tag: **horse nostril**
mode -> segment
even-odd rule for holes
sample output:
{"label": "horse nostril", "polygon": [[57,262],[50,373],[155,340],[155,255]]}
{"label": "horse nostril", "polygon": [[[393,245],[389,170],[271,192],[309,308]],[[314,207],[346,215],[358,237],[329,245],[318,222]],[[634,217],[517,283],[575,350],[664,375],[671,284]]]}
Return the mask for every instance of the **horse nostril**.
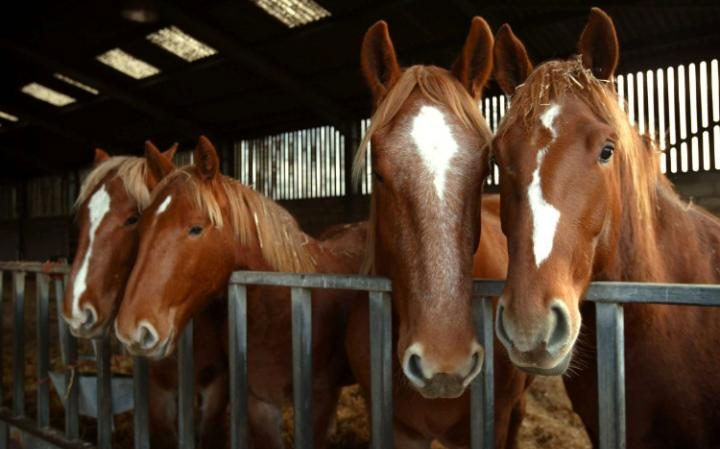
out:
{"label": "horse nostril", "polygon": [[501,302],[498,306],[496,325],[496,332],[498,337],[504,345],[509,346],[514,346],[513,343],[506,330],[504,320],[504,307]]}
{"label": "horse nostril", "polygon": [[81,325],[84,329],[88,330],[93,327],[96,321],[95,314],[92,308],[88,307],[84,307],[83,310],[84,317],[83,321]]}
{"label": "horse nostril", "polygon": [[408,368],[409,372],[419,380],[426,381],[424,374],[420,365],[421,361],[419,354],[412,354],[408,361]]}
{"label": "horse nostril", "polygon": [[478,348],[473,352],[472,356],[469,370],[463,381],[464,386],[467,386],[481,371],[484,360],[484,351],[482,348]]}
{"label": "horse nostril", "polygon": [[138,341],[141,347],[145,349],[151,349],[155,344],[157,340],[156,334],[152,331],[150,327],[142,323],[139,328],[139,336]]}
{"label": "horse nostril", "polygon": [[547,348],[548,352],[553,353],[560,351],[567,343],[570,333],[570,327],[569,318],[565,309],[565,308],[557,304],[553,304],[551,307],[551,312],[555,318],[555,326],[551,334],[547,344]]}

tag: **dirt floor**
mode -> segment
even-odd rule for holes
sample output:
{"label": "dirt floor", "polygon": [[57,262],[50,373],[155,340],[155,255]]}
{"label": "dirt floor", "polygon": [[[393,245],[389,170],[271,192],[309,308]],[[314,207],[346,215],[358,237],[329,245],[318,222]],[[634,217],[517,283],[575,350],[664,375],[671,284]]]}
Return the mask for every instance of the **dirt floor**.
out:
{"label": "dirt floor", "polygon": [[[527,415],[521,427],[518,449],[564,448],[569,449],[583,449],[591,447],[579,417],[573,413],[560,378],[546,378],[538,377],[528,393]],[[335,421],[330,436],[330,449],[363,449],[368,447],[368,423],[363,399],[357,387],[348,387],[343,392]],[[26,359],[25,368],[25,396],[27,416],[35,417],[37,374],[36,376],[35,297],[34,281],[29,280],[27,284],[25,318]],[[10,278],[5,275],[3,300],[0,308],[3,340],[2,351],[2,403],[6,406],[12,405],[10,399],[13,360],[12,345],[13,340],[11,286]],[[113,447],[123,449],[132,447],[132,413],[115,416],[114,423]],[[51,300],[50,308],[51,314],[50,333],[52,368],[62,370],[59,350],[55,303]],[[63,425],[63,408],[59,397],[51,388],[51,426],[61,429]],[[131,358],[119,354],[113,357],[113,372],[128,374],[132,371]],[[95,441],[96,428],[94,419],[81,418],[81,437],[88,441]],[[79,347],[80,354],[92,355],[91,346],[86,342],[80,342]],[[78,369],[84,372],[93,371],[93,363],[88,361],[79,364]],[[285,413],[286,423],[291,423],[293,413],[289,407]],[[291,435],[286,430],[286,440],[291,443]],[[443,448],[438,444],[434,444],[433,449]]]}

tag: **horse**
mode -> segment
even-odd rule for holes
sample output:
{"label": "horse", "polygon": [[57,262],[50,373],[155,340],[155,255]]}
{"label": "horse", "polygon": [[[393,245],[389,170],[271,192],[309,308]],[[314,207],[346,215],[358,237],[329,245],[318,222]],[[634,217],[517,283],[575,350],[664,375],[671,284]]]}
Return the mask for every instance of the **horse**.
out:
{"label": "horse", "polygon": [[[293,217],[279,205],[245,185],[220,173],[218,155],[212,143],[202,136],[195,150],[195,164],[176,170],[161,181],[140,221],[140,250],[115,322],[116,336],[133,353],[158,358],[165,356],[175,347],[179,334],[193,314],[226,290],[231,273],[240,269],[305,273],[329,273],[348,274],[358,272],[365,240],[365,224],[361,223],[333,229],[326,240],[316,240],[302,231]],[[254,447],[282,448],[282,406],[290,400],[292,389],[292,361],[290,292],[288,288],[248,286],[247,314],[249,409],[249,419]],[[329,422],[334,413],[341,386],[348,383],[350,376],[342,344],[347,311],[354,295],[344,291],[318,289],[312,295],[313,392],[313,427],[315,447],[324,447]]]}
{"label": "horse", "polygon": [[[594,306],[581,300],[592,280],[717,284],[720,279],[720,221],[702,208],[682,201],[659,168],[657,148],[651,138],[639,135],[620,106],[613,82],[619,56],[618,38],[611,17],[594,7],[578,42],[579,55],[570,59],[545,62],[534,69],[523,45],[506,24],[499,30],[495,44],[495,77],[506,94],[511,95],[510,107],[492,142],[492,152],[500,168],[501,222],[509,244],[509,268],[507,281],[496,315],[496,334],[507,349],[513,363],[531,373],[556,374],[571,371],[564,379],[569,396],[596,446],[598,439],[598,404]],[[628,304],[624,306],[627,442],[629,448],[720,448],[720,377],[720,360],[710,346],[720,338],[720,310],[686,306]]]}
{"label": "horse", "polygon": [[[140,212],[148,205],[151,191],[166,174],[163,170],[175,153],[177,144],[161,154],[152,143],[146,142],[145,157],[119,156],[111,157],[101,149],[96,150],[94,167],[82,184],[75,206],[79,231],[78,245],[65,293],[63,307],[63,317],[75,337],[99,338],[106,334],[122,294],[137,252],[138,235],[137,224]],[[195,338],[198,346],[211,348],[196,352],[196,374],[201,399],[198,432],[202,447],[218,447],[225,435],[217,429],[222,427],[228,387],[226,355],[216,350],[220,336],[216,330],[217,310],[207,310],[198,319],[199,323]],[[169,360],[150,364],[150,390],[149,413],[153,447],[176,447],[175,443],[169,435],[176,435],[177,412],[175,407],[177,386],[176,364]]]}
{"label": "horse", "polygon": [[[491,70],[493,37],[485,20],[475,16],[460,56],[450,71],[434,66],[416,65],[403,70],[399,66],[386,22],[380,21],[368,29],[362,44],[361,65],[375,105],[371,124],[357,152],[354,167],[356,178],[366,157],[367,143],[372,142],[373,187],[370,226],[363,270],[392,279],[393,347],[398,358],[393,357],[394,441],[397,448],[429,448],[433,439],[453,448],[469,446],[469,384],[481,370],[485,351],[477,342],[472,320],[471,293],[473,275],[504,279],[507,256],[497,214],[497,198],[482,198],[482,190],[489,168],[488,149],[491,133],[477,105]],[[514,447],[515,437],[524,412],[523,394],[529,376],[514,369],[498,345],[496,353],[496,448]],[[354,374],[366,395],[370,390],[368,323],[368,303],[358,303],[351,313],[345,345]]]}

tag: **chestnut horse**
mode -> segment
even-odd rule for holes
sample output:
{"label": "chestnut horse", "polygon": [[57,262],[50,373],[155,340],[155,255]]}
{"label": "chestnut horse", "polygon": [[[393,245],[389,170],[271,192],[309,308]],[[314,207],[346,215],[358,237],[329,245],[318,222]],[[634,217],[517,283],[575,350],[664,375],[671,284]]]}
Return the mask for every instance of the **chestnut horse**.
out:
{"label": "chestnut horse", "polygon": [[[274,202],[239,182],[220,174],[218,156],[211,142],[202,136],[195,151],[195,165],[176,170],[165,178],[154,192],[152,201],[140,220],[140,250],[116,319],[116,334],[132,353],[160,358],[170,353],[189,318],[213,298],[225,292],[232,271],[241,269],[290,272],[355,273],[359,271],[365,239],[365,224],[353,225],[333,230],[328,240],[318,241],[304,233],[289,213]],[[282,406],[291,398],[292,382],[291,308],[289,288],[249,287],[248,292],[248,330],[249,420],[255,447],[282,448]],[[324,447],[329,422],[334,413],[340,387],[350,375],[341,343],[349,304],[347,292],[332,290],[313,291],[312,323],[313,367],[313,399],[315,447]]]}
{"label": "chestnut horse", "polygon": [[[466,447],[469,443],[469,393],[465,389],[481,370],[485,351],[477,342],[472,320],[471,293],[473,274],[491,278],[504,278],[507,259],[504,239],[499,229],[497,197],[482,201],[482,190],[489,167],[488,150],[491,134],[477,104],[491,70],[493,37],[485,20],[475,17],[461,55],[450,72],[439,67],[418,65],[402,70],[398,64],[386,23],[378,22],[365,33],[360,61],[375,104],[371,125],[359,149],[355,163],[356,176],[363,163],[368,142],[372,141],[373,191],[367,257],[368,271],[391,278],[393,287],[392,300],[395,358],[395,372],[393,390],[395,445],[401,448],[429,448],[434,438],[452,447]],[[496,448],[512,447],[523,412],[522,396],[528,376],[514,369],[498,345],[496,364]],[[353,372],[366,393],[370,387],[367,303],[362,302],[352,310],[346,345]],[[477,250],[475,268],[473,272],[473,253]]]}
{"label": "chestnut horse", "polygon": [[[652,141],[639,135],[619,106],[613,82],[619,51],[613,20],[595,7],[579,40],[580,56],[564,61],[545,62],[533,70],[524,47],[506,25],[499,31],[495,45],[496,78],[506,93],[512,95],[510,107],[493,141],[493,151],[501,171],[502,225],[508,239],[510,261],[508,279],[496,317],[496,331],[516,365],[535,373],[558,374],[572,364],[573,352],[579,352],[583,360],[564,381],[571,399],[596,445],[598,433],[595,322],[593,304],[581,302],[591,280],[691,283],[717,283],[720,279],[720,221],[702,209],[681,200],[659,168],[658,153]],[[701,307],[631,304],[624,307],[627,420],[627,445],[631,448],[720,448],[720,358],[712,348],[720,338],[720,310]]]}
{"label": "chestnut horse", "polygon": [[[78,246],[65,294],[63,316],[73,334],[80,337],[93,338],[105,335],[114,316],[117,305],[121,298],[137,252],[138,237],[137,224],[140,212],[148,205],[151,191],[163,176],[160,167],[173,158],[176,146],[161,154],[149,141],[146,145],[146,157],[108,156],[103,150],[96,150],[95,166],[84,181],[75,204],[79,229]],[[196,352],[196,369],[201,400],[198,433],[203,446],[212,447],[222,443],[225,434],[217,428],[222,426],[227,400],[227,380],[226,355],[218,351],[221,335],[217,331],[216,320],[225,316],[209,309],[198,318],[199,323],[195,336],[198,346],[210,348]],[[176,364],[170,360],[152,363],[150,369],[150,422],[154,447],[176,447],[173,437],[177,420],[175,408],[177,385]]]}

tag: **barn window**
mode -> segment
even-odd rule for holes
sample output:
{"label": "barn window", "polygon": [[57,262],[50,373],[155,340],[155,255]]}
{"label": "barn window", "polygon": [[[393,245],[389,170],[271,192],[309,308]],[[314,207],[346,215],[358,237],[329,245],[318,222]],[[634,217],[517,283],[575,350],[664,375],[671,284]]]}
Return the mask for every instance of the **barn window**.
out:
{"label": "barn window", "polygon": [[237,142],[234,149],[236,162],[235,173],[238,179],[258,191],[274,199],[296,199],[343,196],[345,192],[345,141],[341,133],[331,126],[323,126]]}
{"label": "barn window", "polygon": [[310,23],[330,16],[331,13],[313,0],[250,0],[269,14],[282,22],[290,28],[292,28]]}
{"label": "barn window", "polygon": [[75,98],[52,89],[38,83],[33,82],[22,87],[21,91],[24,93],[37,99],[56,106],[61,107],[76,102]]}
{"label": "barn window", "polygon": [[127,53],[119,48],[114,48],[96,57],[98,61],[122,73],[135,79],[143,79],[157,74],[161,71],[156,67]]}
{"label": "barn window", "polygon": [[185,33],[175,26],[171,26],[159,30],[148,35],[147,39],[153,43],[189,62],[193,62],[216,54],[217,50],[205,44]]}
{"label": "barn window", "polygon": [[17,190],[11,184],[6,186],[0,186],[0,221],[8,221],[17,219]]}
{"label": "barn window", "polygon": [[28,216],[32,218],[37,217],[67,216],[71,214],[72,203],[75,198],[71,198],[68,177],[56,176],[46,176],[29,180],[27,184],[27,209]]}
{"label": "barn window", "polygon": [[10,114],[1,110],[0,111],[0,118],[11,122],[16,122],[19,120],[17,116]]}

